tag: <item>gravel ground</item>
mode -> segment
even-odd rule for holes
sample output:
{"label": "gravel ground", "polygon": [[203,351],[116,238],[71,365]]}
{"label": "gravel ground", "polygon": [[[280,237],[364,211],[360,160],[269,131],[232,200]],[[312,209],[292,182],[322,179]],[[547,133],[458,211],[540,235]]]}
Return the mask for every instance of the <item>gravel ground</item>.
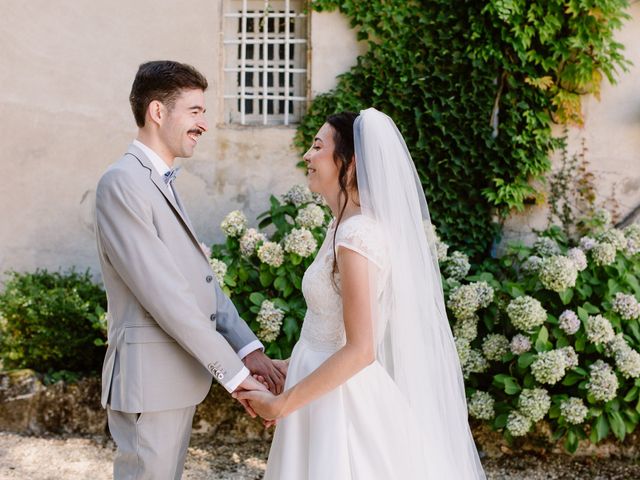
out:
{"label": "gravel ground", "polygon": [[[114,451],[113,443],[100,439],[72,437],[32,437],[0,432],[0,480],[107,480],[111,478],[111,463]],[[524,457],[503,457],[499,459],[487,459],[484,463],[489,480],[536,480],[540,479],[621,480],[640,479],[640,462],[614,459],[582,458],[572,458],[567,456],[539,457],[531,455]],[[213,441],[205,437],[193,437],[182,480],[260,480],[264,471],[268,444],[261,442],[248,442],[236,444],[226,443],[215,445]]]}

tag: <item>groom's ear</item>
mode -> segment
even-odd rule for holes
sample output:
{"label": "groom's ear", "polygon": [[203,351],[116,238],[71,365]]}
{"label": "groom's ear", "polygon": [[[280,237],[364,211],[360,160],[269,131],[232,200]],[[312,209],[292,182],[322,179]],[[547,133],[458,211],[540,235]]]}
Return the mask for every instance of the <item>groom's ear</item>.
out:
{"label": "groom's ear", "polygon": [[163,103],[158,100],[152,100],[149,104],[146,114],[147,119],[160,126],[166,115],[167,110]]}

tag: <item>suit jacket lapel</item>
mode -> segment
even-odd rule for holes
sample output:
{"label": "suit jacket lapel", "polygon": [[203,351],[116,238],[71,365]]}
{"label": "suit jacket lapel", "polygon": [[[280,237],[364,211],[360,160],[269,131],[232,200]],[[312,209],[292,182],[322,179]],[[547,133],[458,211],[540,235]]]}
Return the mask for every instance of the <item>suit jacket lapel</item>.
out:
{"label": "suit jacket lapel", "polygon": [[206,257],[200,246],[198,239],[184,210],[175,190],[170,192],[170,188],[161,177],[151,162],[141,149],[132,144],[129,148],[127,152],[138,160],[142,166],[148,169],[150,173],[150,179],[161,192],[183,224],[187,231],[191,236],[198,248],[197,249]]}

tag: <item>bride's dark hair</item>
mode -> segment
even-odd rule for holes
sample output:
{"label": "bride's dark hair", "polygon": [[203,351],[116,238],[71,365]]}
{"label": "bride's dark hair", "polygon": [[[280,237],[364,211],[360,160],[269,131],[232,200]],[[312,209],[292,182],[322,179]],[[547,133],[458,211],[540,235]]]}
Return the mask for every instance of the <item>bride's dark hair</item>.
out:
{"label": "bride's dark hair", "polygon": [[336,219],[336,223],[333,236],[333,267],[332,271],[334,275],[337,271],[337,265],[335,245],[337,229],[341,222],[346,207],[350,198],[350,192],[357,192],[357,176],[354,168],[350,168],[355,162],[355,154],[353,126],[358,114],[353,112],[346,111],[331,115],[325,121],[333,128],[333,138],[335,147],[333,157],[335,163],[339,170],[338,180],[340,189],[339,196],[339,200],[341,207]]}

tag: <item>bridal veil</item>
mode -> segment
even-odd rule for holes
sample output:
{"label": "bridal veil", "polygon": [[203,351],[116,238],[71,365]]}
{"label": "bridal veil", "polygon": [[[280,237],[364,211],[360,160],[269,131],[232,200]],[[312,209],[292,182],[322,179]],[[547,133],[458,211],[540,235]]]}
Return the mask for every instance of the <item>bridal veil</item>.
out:
{"label": "bridal veil", "polygon": [[430,479],[485,479],[468,423],[464,384],[460,365],[446,313],[433,232],[426,200],[415,168],[404,140],[391,118],[371,107],[361,112],[354,123],[354,135],[358,189],[362,213],[375,220],[387,246],[389,271],[382,295],[372,296],[372,312],[376,312],[378,358],[410,404],[424,434],[424,455],[428,458]]}

